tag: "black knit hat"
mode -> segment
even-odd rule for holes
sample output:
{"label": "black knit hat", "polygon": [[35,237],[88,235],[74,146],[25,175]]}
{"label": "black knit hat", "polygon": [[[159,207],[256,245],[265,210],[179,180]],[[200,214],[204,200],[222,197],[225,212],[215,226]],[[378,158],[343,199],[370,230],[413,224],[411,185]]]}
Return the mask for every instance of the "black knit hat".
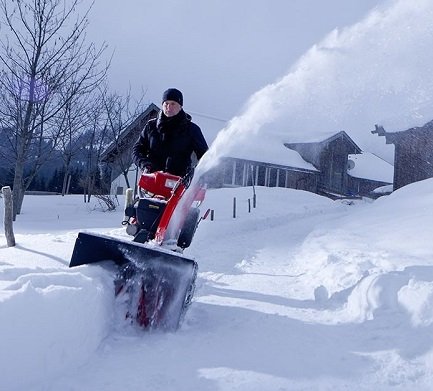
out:
{"label": "black knit hat", "polygon": [[182,93],[178,89],[172,88],[168,89],[163,93],[162,99],[162,103],[163,103],[168,100],[174,101],[178,103],[182,106],[183,106],[183,97]]}

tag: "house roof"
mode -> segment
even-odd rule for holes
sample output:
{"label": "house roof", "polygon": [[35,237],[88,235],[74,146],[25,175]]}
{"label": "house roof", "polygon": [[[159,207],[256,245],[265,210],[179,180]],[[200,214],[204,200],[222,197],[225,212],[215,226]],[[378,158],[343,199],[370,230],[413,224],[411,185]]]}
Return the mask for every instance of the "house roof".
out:
{"label": "house roof", "polygon": [[[131,136],[133,136],[133,133],[137,133],[141,130],[143,126],[143,122],[147,121],[153,112],[158,112],[160,111],[159,107],[152,103],[146,108],[146,110],[136,117],[134,121],[132,122],[122,130],[117,141],[113,141],[105,150],[102,154],[102,161],[111,161],[117,155],[119,151],[123,146],[127,144],[129,146],[131,143]],[[136,138],[134,134],[134,142]]]}
{"label": "house roof", "polygon": [[317,172],[318,170],[314,165],[306,161],[298,151],[296,146],[305,145],[312,147],[316,144],[325,146],[332,142],[341,138],[351,146],[354,153],[361,153],[362,151],[348,135],[345,131],[341,131],[337,133],[331,134],[326,138],[318,141],[301,143],[284,143],[276,139],[274,142],[266,144],[266,149],[264,149],[262,144],[256,141],[252,142],[245,140],[244,145],[237,147],[235,152],[232,152],[229,157],[242,159],[256,162],[258,161],[269,164],[274,164],[290,168],[299,169]]}
{"label": "house roof", "polygon": [[348,158],[349,160],[349,165],[348,174],[353,177],[389,183],[393,183],[394,166],[379,157],[378,156],[368,152],[364,152],[360,154],[349,154]]}
{"label": "house roof", "polygon": [[340,131],[340,132],[333,134],[332,134],[324,139],[314,140],[316,141],[303,142],[289,143],[285,143],[285,145],[289,148],[293,148],[297,146],[298,145],[311,145],[316,144],[325,145],[329,144],[334,141],[340,139],[338,138],[344,139],[347,143],[353,147],[354,152],[359,153],[363,152],[360,148],[351,138],[345,131]]}
{"label": "house roof", "polygon": [[274,143],[267,145],[265,150],[261,145],[253,144],[244,149],[239,148],[236,152],[226,157],[228,157],[246,160],[254,162],[259,162],[274,165],[282,166],[288,168],[305,170],[317,172],[318,171],[312,164],[305,161],[298,152],[285,147],[283,143]]}
{"label": "house roof", "polygon": [[378,136],[384,136],[387,144],[394,144],[403,141],[408,138],[413,137],[417,137],[421,133],[433,133],[433,121],[430,121],[422,126],[418,127],[413,127],[406,130],[395,132],[389,132],[385,130],[382,126],[375,124],[375,130],[371,131],[372,134],[378,134]]}

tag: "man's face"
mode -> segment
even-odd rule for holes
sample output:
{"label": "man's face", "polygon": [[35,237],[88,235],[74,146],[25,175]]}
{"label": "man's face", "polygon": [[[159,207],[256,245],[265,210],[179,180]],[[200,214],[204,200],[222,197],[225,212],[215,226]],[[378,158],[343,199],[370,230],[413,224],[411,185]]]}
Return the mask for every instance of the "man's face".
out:
{"label": "man's face", "polygon": [[170,117],[174,116],[178,114],[182,108],[182,106],[178,103],[175,101],[169,100],[167,100],[163,102],[162,108],[163,112],[166,117]]}

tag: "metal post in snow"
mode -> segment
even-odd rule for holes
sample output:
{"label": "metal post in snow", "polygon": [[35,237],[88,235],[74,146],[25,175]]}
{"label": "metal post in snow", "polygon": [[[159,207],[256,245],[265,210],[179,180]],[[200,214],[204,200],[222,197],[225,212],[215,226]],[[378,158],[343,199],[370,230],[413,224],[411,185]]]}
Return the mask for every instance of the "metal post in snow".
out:
{"label": "metal post in snow", "polygon": [[254,172],[254,168],[255,167],[251,166],[252,172],[252,181],[253,197],[253,208],[256,208],[256,198],[255,183]]}
{"label": "metal post in snow", "polygon": [[233,200],[233,218],[236,218],[236,197],[234,197]]}

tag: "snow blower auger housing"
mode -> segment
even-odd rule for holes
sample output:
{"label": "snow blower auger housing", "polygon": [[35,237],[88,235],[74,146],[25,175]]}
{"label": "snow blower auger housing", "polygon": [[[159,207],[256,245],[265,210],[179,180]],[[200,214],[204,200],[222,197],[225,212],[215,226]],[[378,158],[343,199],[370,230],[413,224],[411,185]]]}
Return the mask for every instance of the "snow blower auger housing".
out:
{"label": "snow blower auger housing", "polygon": [[78,234],[69,267],[110,260],[120,265],[115,281],[115,295],[119,303],[126,304],[125,319],[146,329],[158,329],[175,330],[179,325],[183,315],[193,296],[197,271],[197,262],[180,254],[189,246],[200,220],[198,207],[205,197],[205,187],[196,184],[191,188],[192,173],[182,178],[164,172],[142,173],[138,183],[140,196],[133,200],[131,188],[127,190],[125,205],[125,217],[123,223],[128,234],[134,237],[132,241],[124,240],[102,235],[83,232]]}

